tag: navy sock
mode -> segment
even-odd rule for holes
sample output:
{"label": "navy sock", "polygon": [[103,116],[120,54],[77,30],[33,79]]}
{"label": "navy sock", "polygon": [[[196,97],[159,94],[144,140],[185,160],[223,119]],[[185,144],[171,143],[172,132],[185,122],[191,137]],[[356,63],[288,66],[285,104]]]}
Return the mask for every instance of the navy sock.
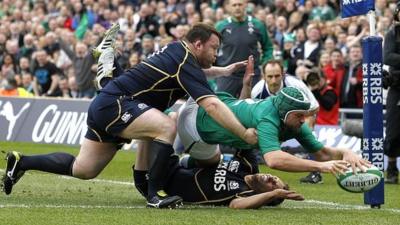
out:
{"label": "navy sock", "polygon": [[134,182],[136,189],[145,197],[147,197],[148,193],[148,177],[146,176],[148,171],[138,170],[133,170],[133,174]]}
{"label": "navy sock", "polygon": [[150,164],[151,166],[149,171],[148,194],[148,198],[150,199],[157,194],[158,191],[163,190],[164,183],[166,178],[168,174],[168,168],[170,157],[174,152],[174,150],[171,144],[164,143],[159,141],[153,141],[151,144],[151,150],[155,156],[154,162]]}
{"label": "navy sock", "polygon": [[52,153],[44,155],[23,156],[20,161],[19,168],[24,171],[29,170],[37,170],[56,174],[72,176],[72,165],[75,160],[75,156],[65,153],[60,152],[58,153]]}

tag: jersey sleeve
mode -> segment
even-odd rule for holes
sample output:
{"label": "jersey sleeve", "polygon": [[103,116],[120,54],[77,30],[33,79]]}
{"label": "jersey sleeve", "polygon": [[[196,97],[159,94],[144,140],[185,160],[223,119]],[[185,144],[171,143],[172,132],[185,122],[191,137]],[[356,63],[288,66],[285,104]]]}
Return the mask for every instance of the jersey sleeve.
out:
{"label": "jersey sleeve", "polygon": [[280,145],[279,136],[279,129],[276,125],[271,122],[267,120],[264,120],[259,123],[257,127],[259,146],[260,150],[263,156],[266,153],[277,150],[281,149]]}
{"label": "jersey sleeve", "polygon": [[322,143],[317,140],[310,129],[306,124],[303,124],[300,129],[300,131],[298,136],[296,139],[304,148],[307,152],[315,153],[316,152],[320,150],[324,147]]}
{"label": "jersey sleeve", "polygon": [[207,82],[206,76],[200,66],[195,63],[193,56],[189,55],[187,60],[183,64],[180,72],[177,76],[178,81],[181,86],[185,91],[188,94],[197,102],[205,97],[211,96],[215,96],[215,94],[210,87]]}

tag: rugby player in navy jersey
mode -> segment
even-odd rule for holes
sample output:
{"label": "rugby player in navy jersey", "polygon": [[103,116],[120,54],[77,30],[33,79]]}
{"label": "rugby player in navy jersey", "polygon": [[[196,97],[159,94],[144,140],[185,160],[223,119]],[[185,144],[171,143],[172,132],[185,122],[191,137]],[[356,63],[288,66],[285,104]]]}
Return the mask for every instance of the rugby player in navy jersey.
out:
{"label": "rugby player in navy jersey", "polygon": [[[268,174],[259,173],[256,156],[250,151],[238,151],[231,160],[222,162],[217,166],[205,168],[186,168],[180,165],[178,156],[174,155],[170,157],[169,168],[169,172],[166,181],[165,190],[168,194],[182,196],[184,203],[219,205],[226,205],[231,208],[248,209],[255,209],[264,206],[275,206],[283,202],[284,199],[299,200],[304,200],[303,196],[293,191],[289,190],[288,185],[283,182],[279,177]],[[134,173],[135,186],[142,195],[146,197],[147,187],[147,181],[145,173],[142,174]],[[143,164],[148,156],[149,151],[142,151],[140,156],[142,160],[137,160],[136,163]],[[146,165],[140,165],[141,168]]]}
{"label": "rugby player in navy jersey", "polygon": [[[123,143],[128,142],[132,139],[143,139],[151,141],[150,150],[156,155],[149,171],[149,186],[146,206],[158,208],[173,207],[182,200],[179,196],[167,196],[163,190],[169,157],[174,151],[172,145],[176,132],[176,122],[161,112],[174,104],[176,100],[186,95],[190,96],[216,120],[224,127],[248,143],[253,144],[257,143],[257,136],[255,130],[251,128],[245,128],[234,115],[215,95],[207,83],[206,74],[212,74],[216,76],[229,74],[233,70],[246,64],[242,62],[229,67],[211,67],[215,60],[220,41],[220,35],[213,27],[203,24],[199,24],[192,27],[183,41],[173,42],[141,63],[119,75],[106,84],[92,102],[89,108],[87,121],[88,129],[77,157],[66,153],[54,153],[43,155],[25,156],[15,151],[7,153],[6,173],[3,178],[3,190],[6,194],[10,194],[14,185],[27,170],[36,170],[71,176],[82,179],[90,179],[96,177],[112,159]],[[114,51],[112,47],[119,30],[119,25],[114,25],[107,32],[104,39],[94,51],[100,55],[98,62],[98,72],[97,87],[102,87],[102,78],[112,77],[114,66]]]}

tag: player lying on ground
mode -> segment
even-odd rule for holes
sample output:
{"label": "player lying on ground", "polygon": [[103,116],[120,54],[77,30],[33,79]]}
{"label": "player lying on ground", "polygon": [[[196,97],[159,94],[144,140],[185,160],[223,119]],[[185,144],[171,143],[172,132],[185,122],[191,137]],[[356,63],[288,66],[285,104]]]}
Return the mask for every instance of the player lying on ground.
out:
{"label": "player lying on ground", "polygon": [[[168,169],[169,173],[166,180],[165,191],[170,195],[177,195],[182,197],[185,203],[219,205],[227,205],[231,208],[246,209],[255,209],[264,206],[275,206],[283,202],[284,199],[299,200],[304,200],[303,196],[293,191],[289,190],[288,185],[283,182],[280,178],[269,174],[264,174],[258,173],[257,159],[251,151],[238,151],[231,160],[222,162],[217,166],[205,168],[186,168],[180,165],[178,156],[171,155]],[[144,170],[139,173],[135,170],[134,174],[135,186],[141,192],[143,196],[147,196],[147,182],[146,175],[147,171]],[[146,168],[145,162],[148,157],[148,149],[138,150],[136,163],[138,167]]]}
{"label": "player lying on ground", "polygon": [[[217,143],[241,149],[260,149],[267,166],[274,169],[292,172],[308,172],[317,171],[325,173],[339,173],[347,169],[348,163],[353,168],[353,172],[357,166],[363,171],[366,169],[362,166],[370,167],[370,163],[355,154],[349,149],[329,147],[325,146],[316,139],[309,128],[304,122],[306,117],[310,112],[310,101],[300,90],[294,87],[284,87],[276,96],[272,96],[265,100],[255,100],[249,99],[241,100],[237,99],[226,93],[217,93],[218,98],[227,105],[245,127],[252,127],[256,128],[258,136],[258,145],[249,145],[238,138],[233,134],[220,126],[202,109],[197,106],[194,101],[189,99],[185,104],[179,114],[178,123],[178,134],[186,150],[196,162],[198,166],[216,165],[220,159],[220,152],[217,147]],[[281,150],[280,145],[282,142],[294,138],[310,153],[314,154],[316,160],[311,160],[301,159],[294,156]],[[244,77],[248,77],[247,73]]]}

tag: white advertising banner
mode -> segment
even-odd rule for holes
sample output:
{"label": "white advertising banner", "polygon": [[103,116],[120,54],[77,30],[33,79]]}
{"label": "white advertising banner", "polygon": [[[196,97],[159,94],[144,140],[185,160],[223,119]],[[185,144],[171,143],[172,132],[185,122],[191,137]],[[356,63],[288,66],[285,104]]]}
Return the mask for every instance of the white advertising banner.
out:
{"label": "white advertising banner", "polygon": [[0,128],[1,126],[0,137],[0,141],[16,141],[40,143],[45,143],[75,145],[79,145],[87,130],[86,121],[87,115],[87,111],[90,101],[86,100],[43,99],[41,98],[22,98],[0,97]]}

